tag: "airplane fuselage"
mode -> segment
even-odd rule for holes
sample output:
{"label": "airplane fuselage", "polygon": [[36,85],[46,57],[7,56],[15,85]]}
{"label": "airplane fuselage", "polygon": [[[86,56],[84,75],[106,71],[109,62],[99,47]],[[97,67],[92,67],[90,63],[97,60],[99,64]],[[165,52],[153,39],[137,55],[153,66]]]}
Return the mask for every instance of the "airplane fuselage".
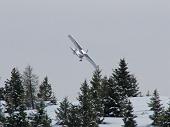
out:
{"label": "airplane fuselage", "polygon": [[73,49],[71,50],[73,50],[73,54],[77,55],[80,59],[81,62],[83,58],[85,54],[86,54],[88,53],[83,50]]}
{"label": "airplane fuselage", "polygon": [[81,46],[80,46],[78,42],[76,42],[76,40],[70,35],[68,35],[69,38],[73,43],[76,48],[74,49],[70,47],[73,52],[73,54],[78,56],[80,59],[81,62],[84,57],[93,65],[96,70],[98,67],[94,61],[90,58],[88,54],[87,55],[88,50],[86,51],[83,50]]}

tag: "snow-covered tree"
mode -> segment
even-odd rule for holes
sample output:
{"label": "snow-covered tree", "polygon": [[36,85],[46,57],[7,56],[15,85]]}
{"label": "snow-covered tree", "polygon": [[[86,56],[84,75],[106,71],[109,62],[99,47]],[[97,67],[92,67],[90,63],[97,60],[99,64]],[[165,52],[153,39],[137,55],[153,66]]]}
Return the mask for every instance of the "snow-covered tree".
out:
{"label": "snow-covered tree", "polygon": [[51,84],[49,84],[47,75],[44,79],[44,80],[40,86],[39,85],[39,90],[38,97],[45,101],[48,101],[52,99],[52,91]]}
{"label": "snow-covered tree", "polygon": [[68,125],[67,123],[68,127],[81,127],[81,123],[80,110],[79,106],[71,105],[69,110],[68,117]]}
{"label": "snow-covered tree", "polygon": [[35,109],[35,104],[37,92],[36,90],[38,86],[38,77],[34,74],[33,73],[33,69],[29,64],[25,69],[22,76],[23,80],[23,84],[25,91],[25,98],[27,107],[32,108],[30,109]]}
{"label": "snow-covered tree", "polygon": [[0,90],[0,100],[4,100],[5,98],[5,92],[4,87],[1,87]]}
{"label": "snow-covered tree", "polygon": [[32,122],[32,126],[35,127],[51,127],[51,119],[49,119],[49,118],[45,110],[44,111],[45,106],[42,100],[40,103],[41,104],[37,106],[37,113],[36,113]]}
{"label": "snow-covered tree", "polygon": [[107,82],[105,82],[108,88],[107,87],[108,92],[107,90],[107,96],[105,96],[104,102],[105,106],[104,104],[105,109],[104,107],[105,115],[107,117],[122,117],[123,115],[123,107],[122,107],[124,103],[125,98],[126,99],[124,95],[123,97],[123,92],[122,87],[118,85],[115,83],[114,82],[113,77],[110,77]]}
{"label": "snow-covered tree", "polygon": [[92,101],[94,106],[94,110],[96,110],[97,114],[97,122],[100,123],[104,120],[104,102],[103,104],[104,99],[102,95],[103,94],[102,83],[102,79],[101,70],[97,69],[96,70],[93,74],[91,82],[90,80],[91,85],[90,92],[92,98],[91,102]]}
{"label": "snow-covered tree", "polygon": [[30,127],[28,119],[26,117],[26,113],[24,112],[25,108],[23,105],[20,105],[19,109],[16,113],[15,111],[9,114],[9,116],[7,116],[4,126],[7,127]]}
{"label": "snow-covered tree", "polygon": [[21,77],[19,71],[15,68],[14,68],[11,73],[11,78],[5,82],[5,98],[7,105],[7,109],[8,113],[13,113],[11,112],[17,111],[19,110],[19,106],[22,105],[23,105],[24,101],[24,89],[22,83]]}
{"label": "snow-covered tree", "polygon": [[128,67],[126,62],[125,59],[120,59],[119,67],[114,70],[112,74],[112,77],[116,86],[117,85],[121,87],[122,87],[123,92],[123,96],[132,97],[137,97],[135,96],[139,95],[139,89],[137,81],[135,77],[133,76],[135,75],[130,74],[129,70],[128,72]]}
{"label": "snow-covered tree", "polygon": [[110,97],[111,91],[111,87],[109,81],[108,83],[108,78],[105,76],[102,80],[102,92],[103,90],[102,94],[103,98],[104,110],[104,116],[107,116],[105,117],[109,116],[110,110],[109,111],[110,105],[112,102],[111,101],[112,99]]}
{"label": "snow-covered tree", "polygon": [[5,122],[6,118],[5,119],[5,114],[3,110],[3,104],[1,100],[0,102],[0,122],[3,123]]}
{"label": "snow-covered tree", "polygon": [[71,104],[68,100],[68,99],[69,98],[65,97],[62,102],[61,101],[59,107],[56,112],[57,116],[60,121],[60,124],[64,125],[68,125],[68,117],[69,111]]}
{"label": "snow-covered tree", "polygon": [[130,101],[131,100],[126,100],[124,106],[124,116],[123,114],[124,127],[136,127],[137,125],[136,121],[134,120],[136,117],[133,113],[133,107]]}
{"label": "snow-covered tree", "polygon": [[102,80],[102,86],[103,92],[102,92],[104,107],[104,115],[105,117],[112,116],[120,116],[117,114],[120,114],[119,106],[115,104],[118,102],[120,102],[116,100],[116,97],[118,97],[117,95],[115,98],[115,95],[116,91],[114,90],[113,83],[112,84],[110,80],[112,79],[109,79],[105,76]]}
{"label": "snow-covered tree", "polygon": [[161,114],[162,116],[163,108],[161,102],[160,104],[160,99],[159,94],[156,88],[153,93],[153,95],[150,100],[150,103],[148,103],[148,107],[149,106],[151,111],[153,111],[153,115],[150,115],[150,119],[154,121],[153,122],[152,124],[154,125],[158,125],[159,126],[161,122],[160,119]]}
{"label": "snow-covered tree", "polygon": [[80,92],[78,99],[80,104],[79,103],[80,109],[80,116],[82,121],[81,122],[81,127],[98,127],[97,118],[98,117],[97,114],[94,103],[92,101],[89,87],[86,80],[85,80],[83,84],[82,83],[80,90],[81,90],[81,94]]}
{"label": "snow-covered tree", "polygon": [[168,104],[169,106],[167,107],[169,108],[162,112],[162,113],[159,117],[159,118],[161,122],[160,126],[161,124],[161,127],[170,127],[170,103]]}

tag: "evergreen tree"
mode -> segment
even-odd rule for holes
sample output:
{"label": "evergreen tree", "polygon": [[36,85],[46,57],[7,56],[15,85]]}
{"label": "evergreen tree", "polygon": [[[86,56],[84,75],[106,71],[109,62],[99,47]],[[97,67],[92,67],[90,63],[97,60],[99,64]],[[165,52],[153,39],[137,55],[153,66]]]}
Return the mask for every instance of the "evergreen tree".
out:
{"label": "evergreen tree", "polygon": [[51,84],[48,83],[48,77],[45,77],[44,80],[40,86],[39,89],[38,97],[45,101],[48,101],[52,99],[52,91]]}
{"label": "evergreen tree", "polygon": [[60,122],[60,124],[64,125],[68,125],[68,116],[69,110],[71,105],[70,102],[69,102],[67,97],[65,97],[62,102],[61,101],[58,109],[56,113],[58,118],[59,118]]}
{"label": "evergreen tree", "polygon": [[123,115],[123,108],[122,106],[127,97],[134,97],[138,95],[139,94],[138,85],[136,78],[131,74],[129,73],[127,65],[125,61],[125,59],[121,59],[119,65],[119,67],[113,70],[112,77],[111,75],[107,82],[105,78],[105,80],[103,83],[104,86],[106,86],[107,93],[104,100],[104,114],[105,116],[116,117],[122,117]]}
{"label": "evergreen tree", "polygon": [[41,101],[39,106],[37,106],[37,114],[35,114],[34,119],[32,122],[32,126],[35,127],[51,127],[51,120],[49,119],[47,114],[44,110],[45,106],[43,102],[44,101]]}
{"label": "evergreen tree", "polygon": [[22,76],[23,80],[23,85],[25,90],[25,94],[26,104],[28,108],[35,109],[35,104],[37,92],[36,90],[38,85],[38,77],[34,74],[33,73],[33,69],[29,64],[25,69]]}
{"label": "evergreen tree", "polygon": [[104,116],[107,117],[122,116],[120,112],[121,111],[120,108],[121,103],[119,103],[123,100],[120,100],[119,93],[118,91],[117,93],[117,89],[115,89],[113,82],[111,78],[109,79],[105,76],[102,80],[102,88],[103,92],[102,92],[103,94],[102,95],[104,99],[102,100],[104,100],[103,105],[104,103]]}
{"label": "evergreen tree", "polygon": [[148,107],[149,106],[151,111],[153,111],[153,115],[150,115],[150,119],[154,121],[153,122],[152,124],[154,125],[158,125],[159,126],[161,122],[160,119],[160,117],[162,113],[163,109],[162,104],[160,104],[160,100],[158,91],[156,90],[158,89],[155,89],[152,97],[150,100],[150,103],[148,103]]}
{"label": "evergreen tree", "polygon": [[111,88],[109,81],[108,83],[108,78],[105,76],[102,80],[102,92],[103,90],[102,94],[104,107],[104,115],[105,117],[109,116],[110,111],[109,110],[110,107],[109,107],[112,102],[110,101],[113,99],[110,98]]}
{"label": "evergreen tree", "polygon": [[102,122],[104,119],[103,115],[104,117],[104,99],[102,95],[103,93],[102,85],[102,81],[101,70],[97,69],[96,70],[93,74],[92,80],[90,81],[91,85],[90,92],[92,99],[93,104],[94,106],[94,110],[96,110],[97,114],[97,121],[98,123],[102,123]]}
{"label": "evergreen tree", "polygon": [[5,125],[3,126],[8,127],[30,127],[28,119],[26,117],[26,113],[24,112],[25,108],[23,105],[20,105],[19,110],[18,112],[14,112],[10,113],[8,117],[6,118]]}
{"label": "evergreen tree", "polygon": [[55,105],[57,104],[57,100],[54,94],[54,93],[53,91],[51,99],[51,103]]}
{"label": "evergreen tree", "polygon": [[0,122],[3,123],[4,123],[6,119],[5,116],[3,109],[3,105],[1,101],[0,102]]}
{"label": "evergreen tree", "polygon": [[8,113],[13,113],[11,112],[17,111],[19,110],[19,106],[23,104],[24,102],[24,89],[22,83],[21,77],[19,71],[18,71],[14,68],[11,73],[11,79],[6,81],[5,88],[6,92],[5,90],[5,98],[7,105],[7,109]]}
{"label": "evergreen tree", "polygon": [[125,63],[125,59],[121,59],[119,65],[119,67],[113,71],[113,74],[112,74],[115,85],[117,85],[121,87],[122,87],[123,92],[123,96],[132,97],[136,97],[139,93],[139,89],[137,81],[135,77],[133,76],[135,75],[130,74],[129,70],[128,72],[128,67],[126,61]]}
{"label": "evergreen tree", "polygon": [[133,114],[133,107],[130,101],[131,100],[127,100],[125,101],[124,110],[124,118],[123,119],[124,123],[124,127],[136,127],[137,125],[135,120],[133,120],[137,117]]}
{"label": "evergreen tree", "polygon": [[1,87],[0,90],[0,100],[4,100],[5,98],[5,92],[4,87]]}
{"label": "evergreen tree", "polygon": [[69,108],[68,119],[68,127],[81,127],[81,123],[80,110],[79,106],[71,105],[70,110]]}
{"label": "evergreen tree", "polygon": [[160,114],[159,118],[161,122],[160,126],[161,124],[161,127],[170,127],[170,103],[167,105],[169,105],[167,110],[163,111],[161,115]]}
{"label": "evergreen tree", "polygon": [[81,94],[80,92],[78,99],[80,104],[80,116],[82,121],[81,123],[81,127],[98,127],[97,118],[97,114],[94,104],[91,99],[92,98],[91,96],[89,87],[86,80],[85,80],[83,84],[82,83],[80,90],[81,90]]}
{"label": "evergreen tree", "polygon": [[127,97],[123,96],[123,92],[122,87],[118,85],[115,83],[114,82],[113,77],[110,77],[106,83],[108,88],[107,95],[104,100],[105,100],[104,104],[105,104],[104,112],[106,117],[122,117],[123,115],[123,107],[124,101],[126,98]]}

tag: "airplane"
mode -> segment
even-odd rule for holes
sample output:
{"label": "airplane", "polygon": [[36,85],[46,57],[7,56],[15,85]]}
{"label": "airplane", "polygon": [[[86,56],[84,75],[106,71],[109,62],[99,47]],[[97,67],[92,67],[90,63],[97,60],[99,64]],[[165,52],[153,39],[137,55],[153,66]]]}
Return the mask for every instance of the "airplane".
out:
{"label": "airplane", "polygon": [[95,69],[99,68],[98,67],[95,62],[91,59],[87,53],[88,53],[88,49],[87,51],[84,51],[77,41],[70,35],[68,35],[69,39],[72,41],[76,48],[75,49],[71,47],[70,48],[73,52],[73,54],[78,56],[80,59],[80,61],[82,61],[84,57],[92,64]]}

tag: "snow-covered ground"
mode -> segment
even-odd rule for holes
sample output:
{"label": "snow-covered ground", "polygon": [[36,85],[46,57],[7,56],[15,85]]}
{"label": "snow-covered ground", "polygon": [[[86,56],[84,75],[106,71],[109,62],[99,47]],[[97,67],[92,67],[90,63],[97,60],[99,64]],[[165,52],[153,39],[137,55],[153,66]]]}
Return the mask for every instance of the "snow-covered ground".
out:
{"label": "snow-covered ground", "polygon": [[[138,127],[152,127],[151,125],[152,121],[149,119],[149,115],[153,114],[151,113],[153,112],[149,111],[148,103],[150,102],[150,97],[136,97],[134,98],[130,98],[131,101],[133,105],[134,109],[134,114],[137,116],[136,121],[138,125]],[[105,118],[104,123],[105,124],[102,124],[98,127],[121,127],[123,124],[122,118],[118,118],[109,117]],[[57,125],[54,124],[57,122],[56,113],[55,115],[55,110],[56,110],[58,106],[56,105],[50,105],[52,106],[48,106],[46,109],[49,116],[52,120],[53,127],[60,127]],[[161,102],[165,108],[166,107],[167,107],[169,102],[169,98],[167,97],[161,97],[160,100],[161,98]]]}
{"label": "snow-covered ground", "polygon": [[[153,112],[149,110],[148,104],[150,101],[150,97],[133,97],[135,98],[130,98],[131,103],[132,102],[134,110],[134,114],[137,116],[136,121],[138,125],[138,127],[152,127],[151,125],[152,121],[149,119],[149,115],[153,114],[151,113]],[[104,124],[99,125],[99,127],[122,127],[123,123],[123,122],[122,118],[105,117]],[[52,123],[53,127],[62,127],[56,124],[58,120],[56,116],[56,111],[59,106],[59,104],[57,105],[50,105],[50,104],[44,109],[46,110],[48,115],[52,121]],[[169,101],[170,103],[170,99],[167,97],[160,97],[161,103],[166,109],[168,106]],[[0,101],[0,107],[2,111],[5,111],[5,103],[4,101]],[[28,116],[31,116],[31,114],[35,114],[37,112],[34,110],[26,110]],[[77,104],[77,102],[74,103]]]}

